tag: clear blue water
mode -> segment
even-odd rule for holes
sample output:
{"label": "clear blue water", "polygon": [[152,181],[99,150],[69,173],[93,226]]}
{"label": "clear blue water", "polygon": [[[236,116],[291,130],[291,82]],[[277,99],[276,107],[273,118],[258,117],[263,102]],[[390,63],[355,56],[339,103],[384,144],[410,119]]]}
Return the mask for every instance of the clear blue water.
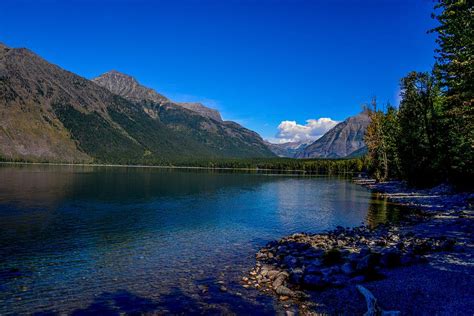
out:
{"label": "clear blue water", "polygon": [[[253,266],[255,251],[270,241],[295,232],[317,232],[340,226],[354,226],[368,221],[372,223],[385,220],[390,211],[367,191],[345,179],[323,177],[147,168],[80,167],[64,166],[0,166],[0,314],[17,313],[38,313],[109,314],[141,312],[174,313],[242,313],[271,314],[283,308],[273,299],[254,290],[243,288],[239,283],[241,276]],[[228,289],[225,293],[219,289],[222,285]]]}

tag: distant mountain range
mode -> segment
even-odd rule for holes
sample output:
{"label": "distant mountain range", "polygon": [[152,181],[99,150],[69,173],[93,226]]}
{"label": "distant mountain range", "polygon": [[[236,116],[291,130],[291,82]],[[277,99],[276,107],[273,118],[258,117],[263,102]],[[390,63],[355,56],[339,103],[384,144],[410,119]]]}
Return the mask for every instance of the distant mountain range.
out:
{"label": "distant mountain range", "polygon": [[308,144],[295,142],[291,142],[279,144],[268,144],[269,148],[277,155],[281,157],[302,158],[353,158],[365,155],[367,150],[363,138],[370,120],[368,115],[365,111],[357,115],[350,117],[344,121],[338,124],[328,131],[323,136],[312,143]]}
{"label": "distant mountain range", "polygon": [[294,158],[300,151],[304,150],[304,148],[310,144],[303,142],[294,142],[276,143],[266,142],[267,145],[273,153],[275,153],[277,156],[282,157]]}
{"label": "distant mountain range", "polygon": [[272,153],[258,134],[230,121],[223,121],[219,113],[198,103],[176,103],[155,91],[141,85],[133,78],[115,71],[111,71],[91,81],[52,64],[25,48],[16,49],[0,44],[0,158],[10,160],[65,162],[136,163],[154,163],[184,159],[201,159],[231,157],[274,157]]}
{"label": "distant mountain range", "polygon": [[14,160],[64,162],[134,163],[154,164],[171,161],[219,158],[262,158],[274,156],[300,158],[334,158],[357,157],[365,154],[366,150],[363,137],[369,121],[367,113],[363,112],[338,124],[317,140],[310,144],[298,142],[275,144],[266,142],[256,133],[230,121],[223,121],[219,112],[200,103],[184,102],[175,102],[154,90],[142,85],[133,77],[113,70],[89,80],[54,65],[27,49],[10,48],[0,43],[0,160]]}

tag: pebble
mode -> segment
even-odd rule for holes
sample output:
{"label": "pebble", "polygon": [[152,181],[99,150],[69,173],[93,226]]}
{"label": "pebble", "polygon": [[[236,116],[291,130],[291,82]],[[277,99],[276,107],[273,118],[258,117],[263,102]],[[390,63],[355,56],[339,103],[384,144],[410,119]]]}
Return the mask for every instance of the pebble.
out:
{"label": "pebble", "polygon": [[[417,236],[413,231],[407,232],[401,227],[380,224],[375,230],[362,225],[354,228],[338,227],[334,230],[318,234],[295,233],[280,240],[270,242],[256,254],[255,268],[249,272],[249,277],[242,278],[245,287],[253,286],[267,292],[273,292],[281,300],[309,298],[303,290],[315,290],[322,291],[329,287],[341,287],[365,282],[379,276],[383,270],[427,262],[427,256],[434,252],[462,252],[467,250],[462,244],[446,237],[430,238],[425,235]],[[398,184],[375,184],[371,182],[367,186],[381,187],[381,191],[390,199],[390,193],[396,193],[397,202],[426,210],[431,210],[439,207],[428,201],[431,197],[414,201],[411,192],[400,198],[399,193],[405,194]],[[469,197],[474,198],[472,194],[464,197],[463,203],[455,196],[444,195],[440,201],[446,211],[433,214],[440,217],[454,215],[459,217],[459,223],[456,223],[456,228],[468,231],[470,226],[466,224],[465,216],[471,216],[458,208],[452,207],[453,201],[462,206]],[[405,219],[406,223],[415,223],[430,217],[426,212],[414,212]],[[287,316],[294,315],[294,311],[286,310]],[[446,188],[440,187],[435,190],[448,191]],[[429,195],[434,192],[426,192],[422,195]],[[424,208],[423,203],[429,207]]]}
{"label": "pebble", "polygon": [[[426,261],[424,255],[436,251],[444,251],[448,249],[455,249],[458,245],[452,240],[416,237],[413,233],[400,234],[397,227],[382,226],[377,229],[372,230],[365,226],[361,226],[352,229],[339,227],[332,231],[321,234],[294,234],[275,242],[271,242],[256,254],[257,262],[254,269],[249,272],[249,277],[243,277],[241,281],[248,282],[250,278],[254,280],[251,286],[275,292],[280,297],[293,297],[300,289],[323,290],[329,287],[343,287],[352,283],[361,283],[379,276],[379,269],[384,268],[392,268],[409,265]],[[247,289],[249,284],[242,284]]]}

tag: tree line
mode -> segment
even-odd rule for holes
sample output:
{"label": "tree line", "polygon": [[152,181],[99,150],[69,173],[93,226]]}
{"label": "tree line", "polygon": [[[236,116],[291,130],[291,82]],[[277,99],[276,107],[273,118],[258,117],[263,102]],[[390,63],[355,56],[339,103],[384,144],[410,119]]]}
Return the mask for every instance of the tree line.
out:
{"label": "tree line", "polygon": [[438,22],[438,26],[429,32],[437,34],[436,62],[431,72],[411,72],[400,81],[401,101],[398,108],[388,105],[382,111],[374,99],[368,109],[371,120],[364,138],[368,148],[367,167],[372,176],[381,181],[392,178],[405,179],[410,185],[421,186],[431,186],[443,182],[449,182],[461,188],[473,188],[474,176],[474,123],[473,119],[474,83],[474,63],[473,58],[474,44],[473,1],[461,0],[439,0],[435,6],[436,13],[432,15]]}
{"label": "tree line", "polygon": [[354,174],[366,171],[367,166],[364,158],[338,159],[305,159],[283,158],[221,158],[219,159],[198,159],[194,160],[184,159],[180,161],[173,161],[167,165],[176,166],[219,168],[246,169],[259,170],[292,171],[304,172],[304,173],[324,175],[349,174]]}

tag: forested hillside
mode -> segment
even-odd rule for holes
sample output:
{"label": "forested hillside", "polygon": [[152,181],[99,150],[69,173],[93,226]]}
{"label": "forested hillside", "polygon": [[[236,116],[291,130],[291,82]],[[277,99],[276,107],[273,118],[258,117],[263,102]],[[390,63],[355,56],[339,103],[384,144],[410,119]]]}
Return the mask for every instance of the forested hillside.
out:
{"label": "forested hillside", "polygon": [[131,164],[161,164],[181,159],[199,157],[205,159],[227,158],[274,157],[259,135],[233,122],[223,122],[176,104],[150,89],[135,85],[128,87],[122,85],[121,91],[127,91],[126,99],[93,82],[53,65],[27,49],[13,49],[0,44],[0,157],[4,160],[56,162],[85,162]]}

